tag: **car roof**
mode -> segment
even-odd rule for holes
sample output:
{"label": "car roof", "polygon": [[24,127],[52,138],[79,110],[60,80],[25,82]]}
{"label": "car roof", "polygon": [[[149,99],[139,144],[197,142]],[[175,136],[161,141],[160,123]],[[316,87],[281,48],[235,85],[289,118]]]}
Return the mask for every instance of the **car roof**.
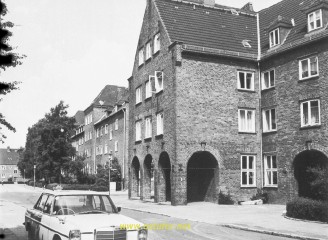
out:
{"label": "car roof", "polygon": [[57,196],[81,195],[101,195],[105,196],[106,194],[108,197],[109,193],[107,192],[102,192],[90,191],[72,190],[56,190],[50,191],[52,190],[47,190],[42,193],[45,193]]}

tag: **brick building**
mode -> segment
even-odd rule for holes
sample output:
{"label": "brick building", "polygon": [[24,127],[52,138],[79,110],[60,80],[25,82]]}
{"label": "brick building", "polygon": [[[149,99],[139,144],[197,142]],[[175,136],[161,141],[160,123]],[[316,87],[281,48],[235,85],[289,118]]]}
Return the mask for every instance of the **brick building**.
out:
{"label": "brick building", "polygon": [[[121,87],[112,85],[106,85],[99,94],[90,105],[83,112],[79,111],[75,114],[77,128],[76,126],[75,132],[72,137],[72,144],[77,150],[77,155],[82,155],[86,157],[85,163],[85,167],[84,172],[90,174],[94,174],[96,171],[97,161],[97,155],[96,150],[97,144],[95,123],[101,120],[106,113],[109,108],[113,108],[119,100],[123,98],[126,94],[127,90],[125,87]],[[81,116],[84,119],[81,122]]]}
{"label": "brick building", "polygon": [[129,197],[152,198],[152,191],[156,202],[171,200],[172,205],[179,205],[194,201],[206,201],[217,202],[220,191],[231,194],[235,201],[247,200],[256,193],[258,188],[263,189],[269,193],[271,202],[284,202],[291,197],[302,194],[304,183],[300,175],[304,174],[304,166],[308,159],[318,158],[318,166],[327,164],[327,120],[326,110],[327,90],[327,43],[327,1],[285,0],[256,14],[250,2],[240,9],[217,5],[214,0],[148,0],[138,43],[132,75],[129,79],[130,102],[129,133]]}
{"label": "brick building", "polygon": [[1,177],[0,181],[9,181],[10,179],[14,182],[19,181],[23,181],[24,176],[22,176],[19,170],[17,165],[19,161],[19,157],[20,153],[19,154],[19,149],[10,149],[10,147],[9,147],[5,149],[0,149],[0,177]]}

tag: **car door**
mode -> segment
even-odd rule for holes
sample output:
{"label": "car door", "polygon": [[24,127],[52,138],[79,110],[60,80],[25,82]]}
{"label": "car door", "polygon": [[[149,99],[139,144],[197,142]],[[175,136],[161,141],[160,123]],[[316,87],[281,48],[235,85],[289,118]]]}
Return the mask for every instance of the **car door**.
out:
{"label": "car door", "polygon": [[40,199],[34,208],[35,209],[31,212],[32,226],[32,234],[36,240],[40,239],[40,227],[42,231],[43,229],[43,227],[41,225],[43,214],[43,209],[48,198],[48,194],[42,194],[42,195],[40,198]]}
{"label": "car door", "polygon": [[52,213],[54,197],[53,195],[49,195],[48,199],[47,200],[43,209],[43,215],[41,221],[41,225],[39,235],[41,240],[45,240],[49,239],[49,231],[52,231],[52,229],[50,229],[50,221],[53,216],[52,217]]}

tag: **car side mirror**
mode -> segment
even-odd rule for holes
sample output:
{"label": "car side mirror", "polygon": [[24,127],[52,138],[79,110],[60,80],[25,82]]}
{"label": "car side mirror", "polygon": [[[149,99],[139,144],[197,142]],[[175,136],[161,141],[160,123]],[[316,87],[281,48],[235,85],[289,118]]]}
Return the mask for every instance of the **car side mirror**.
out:
{"label": "car side mirror", "polygon": [[117,212],[121,212],[121,207],[117,207]]}

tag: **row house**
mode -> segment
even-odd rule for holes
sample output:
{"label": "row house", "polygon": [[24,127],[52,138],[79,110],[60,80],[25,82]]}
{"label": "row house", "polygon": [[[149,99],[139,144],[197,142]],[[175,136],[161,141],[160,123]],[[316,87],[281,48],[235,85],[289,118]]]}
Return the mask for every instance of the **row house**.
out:
{"label": "row house", "polygon": [[235,201],[249,200],[261,188],[269,194],[269,201],[282,203],[298,195],[304,196],[308,183],[303,180],[308,166],[327,166],[328,159],[327,102],[327,86],[328,9],[327,0],[284,0],[259,12],[254,12],[251,2],[239,9],[216,4],[214,0],[148,0],[137,47],[132,75],[128,80],[130,101],[129,114],[129,198],[154,199],[155,202],[170,201],[172,205],[180,205],[195,201],[218,202],[220,192],[231,194]]}
{"label": "row house", "polygon": [[[97,164],[102,164],[102,162],[97,162],[97,156],[100,154],[96,151],[100,149],[99,148],[96,143],[97,143],[97,130],[95,124],[99,122],[108,112],[108,109],[114,108],[118,104],[119,100],[123,98],[126,94],[127,90],[125,87],[121,87],[113,85],[106,85],[99,94],[94,100],[91,105],[87,107],[84,111],[78,111],[75,116],[76,122],[76,126],[74,134],[71,136],[72,144],[75,148],[77,152],[77,155],[84,156],[85,158],[85,167],[84,172],[88,174],[95,174],[97,169]],[[81,118],[83,119],[81,122]]]}
{"label": "row house", "polygon": [[17,165],[19,161],[20,151],[19,149],[12,149],[8,147],[4,149],[0,149],[0,181],[8,181],[10,180],[14,182],[19,181],[23,181],[24,177],[20,172]]}

